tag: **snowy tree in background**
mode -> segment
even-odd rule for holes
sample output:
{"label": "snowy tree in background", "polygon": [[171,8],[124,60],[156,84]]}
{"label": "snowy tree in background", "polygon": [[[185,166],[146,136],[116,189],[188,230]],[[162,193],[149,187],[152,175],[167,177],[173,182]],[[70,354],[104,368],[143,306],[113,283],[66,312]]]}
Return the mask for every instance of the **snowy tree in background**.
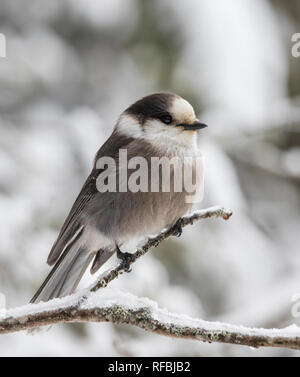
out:
{"label": "snowy tree in background", "polygon": [[[32,0],[29,7],[25,0],[12,1],[2,0],[0,7],[0,33],[6,36],[7,57],[0,60],[0,293],[5,294],[8,308],[26,304],[47,272],[46,257],[65,217],[90,169],[95,152],[109,135],[119,113],[137,98],[152,92],[167,90],[184,96],[197,108],[200,119],[209,124],[209,132],[198,140],[205,159],[206,186],[204,207],[219,204],[232,207],[235,216],[226,225],[208,220],[188,228],[181,239],[171,238],[143,258],[134,267],[133,271],[112,282],[111,287],[140,296],[148,297],[171,311],[205,319],[259,327],[282,327],[298,323],[291,313],[292,299],[300,284],[299,224],[300,135],[300,60],[291,55],[291,35],[299,31],[300,7],[296,0],[287,2],[260,0],[230,0],[223,4],[216,0],[159,1],[133,0],[43,0]],[[150,356],[254,355],[294,355],[293,351],[264,349],[257,351],[230,345],[211,345],[164,338],[125,326],[109,324],[81,324],[55,327],[49,332],[30,337],[23,333],[0,336],[0,355],[41,356],[45,355]],[[81,286],[87,286],[92,280],[87,274]]]}

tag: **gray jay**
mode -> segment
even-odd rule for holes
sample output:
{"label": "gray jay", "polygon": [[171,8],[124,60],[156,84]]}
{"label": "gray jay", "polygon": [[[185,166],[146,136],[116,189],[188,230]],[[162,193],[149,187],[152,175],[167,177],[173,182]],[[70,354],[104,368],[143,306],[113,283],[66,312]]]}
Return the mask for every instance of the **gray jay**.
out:
{"label": "gray jay", "polygon": [[[202,169],[197,172],[193,160],[196,156],[202,161],[197,145],[197,130],[204,128],[205,124],[199,122],[191,105],[178,95],[167,93],[159,93],[144,97],[126,109],[120,116],[110,137],[97,152],[93,168],[62,227],[57,239],[52,248],[47,261],[50,266],[55,265],[50,273],[31,301],[35,303],[65,296],[73,293],[87,268],[91,263],[91,273],[95,273],[115,252],[125,263],[130,254],[121,252],[120,247],[132,239],[139,239],[158,232],[167,227],[174,226],[179,218],[183,216],[193,204],[186,200],[186,189],[175,191],[174,186],[176,173],[180,170],[191,171],[200,177],[195,193],[200,199],[203,184]],[[154,177],[150,167],[145,177],[148,190],[128,190],[128,183],[137,170],[128,165],[123,169],[120,164],[140,156],[151,166],[152,158],[175,157],[180,161],[187,157],[193,158],[183,165],[173,164],[169,170],[170,190],[164,190],[160,178],[164,179],[160,168]],[[105,179],[98,179],[106,169],[99,162],[103,157],[116,163],[114,168],[106,170]],[[113,189],[105,191],[102,187],[114,176]],[[158,189],[153,190],[153,182],[157,178],[159,182]],[[120,157],[119,150],[125,151],[127,161]]]}

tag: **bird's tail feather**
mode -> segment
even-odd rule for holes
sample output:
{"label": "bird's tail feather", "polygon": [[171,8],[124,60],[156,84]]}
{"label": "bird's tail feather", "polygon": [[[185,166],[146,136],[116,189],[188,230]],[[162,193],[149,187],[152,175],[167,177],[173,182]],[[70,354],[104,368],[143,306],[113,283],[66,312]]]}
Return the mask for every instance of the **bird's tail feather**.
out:
{"label": "bird's tail feather", "polygon": [[44,282],[30,302],[35,303],[42,301],[46,302],[54,298],[63,297],[73,293],[87,268],[95,254],[96,253],[88,253],[86,249],[76,242],[71,248],[65,251],[56,263]]}

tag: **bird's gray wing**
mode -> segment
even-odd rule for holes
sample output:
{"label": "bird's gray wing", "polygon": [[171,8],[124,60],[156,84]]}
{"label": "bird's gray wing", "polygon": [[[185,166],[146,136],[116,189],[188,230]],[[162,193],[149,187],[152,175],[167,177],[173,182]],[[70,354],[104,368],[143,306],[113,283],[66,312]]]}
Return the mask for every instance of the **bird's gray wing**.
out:
{"label": "bird's gray wing", "polygon": [[72,207],[70,212],[67,218],[64,223],[56,241],[53,246],[48,257],[47,262],[49,265],[53,265],[58,259],[62,252],[69,243],[73,243],[76,239],[77,234],[79,236],[82,230],[81,214],[87,204],[96,192],[95,175],[94,169],[86,181],[81,191]]}
{"label": "bird's gray wing", "polygon": [[100,170],[96,168],[96,161],[103,156],[108,157],[117,158],[120,148],[126,148],[126,146],[132,142],[132,138],[121,135],[116,131],[114,131],[108,140],[103,145],[97,153],[93,169],[71,209],[69,214],[63,225],[58,237],[53,246],[48,257],[47,262],[50,266],[56,263],[58,259],[64,250],[69,244],[73,244],[82,231],[83,225],[82,220],[82,216],[88,203],[96,196],[101,195],[97,190],[96,183],[97,178],[101,172]]}

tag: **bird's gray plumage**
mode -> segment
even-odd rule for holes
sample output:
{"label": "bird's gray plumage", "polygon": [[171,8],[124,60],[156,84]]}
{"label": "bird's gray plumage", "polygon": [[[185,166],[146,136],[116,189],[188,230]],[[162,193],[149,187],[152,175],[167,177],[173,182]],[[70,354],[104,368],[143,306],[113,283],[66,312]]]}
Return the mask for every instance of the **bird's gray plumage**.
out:
{"label": "bird's gray plumage", "polygon": [[[96,168],[98,159],[104,156],[113,158],[118,168],[119,149],[127,149],[127,159],[138,156],[143,156],[151,167],[150,160],[152,156],[161,157],[169,153],[164,153],[152,143],[146,140],[126,135],[116,128],[111,136],[97,153],[92,171],[85,183],[70,212],[48,257],[48,265],[55,265],[47,278],[31,301],[32,302],[46,301],[55,297],[61,297],[73,293],[87,267],[94,258],[91,270],[93,274],[112,256],[116,249],[116,245],[120,245],[130,239],[156,233],[165,227],[173,225],[191,206],[184,201],[186,192],[174,192],[173,188],[174,172],[171,170],[171,192],[162,192],[161,185],[159,192],[151,192],[151,169],[149,173],[148,192],[110,192],[100,193],[97,188],[97,178],[102,171]],[[149,117],[166,112],[175,95],[161,94],[147,97],[128,108],[124,113],[139,120],[142,127],[144,121]],[[128,180],[133,171],[128,170]],[[117,179],[120,173],[117,169]]]}

